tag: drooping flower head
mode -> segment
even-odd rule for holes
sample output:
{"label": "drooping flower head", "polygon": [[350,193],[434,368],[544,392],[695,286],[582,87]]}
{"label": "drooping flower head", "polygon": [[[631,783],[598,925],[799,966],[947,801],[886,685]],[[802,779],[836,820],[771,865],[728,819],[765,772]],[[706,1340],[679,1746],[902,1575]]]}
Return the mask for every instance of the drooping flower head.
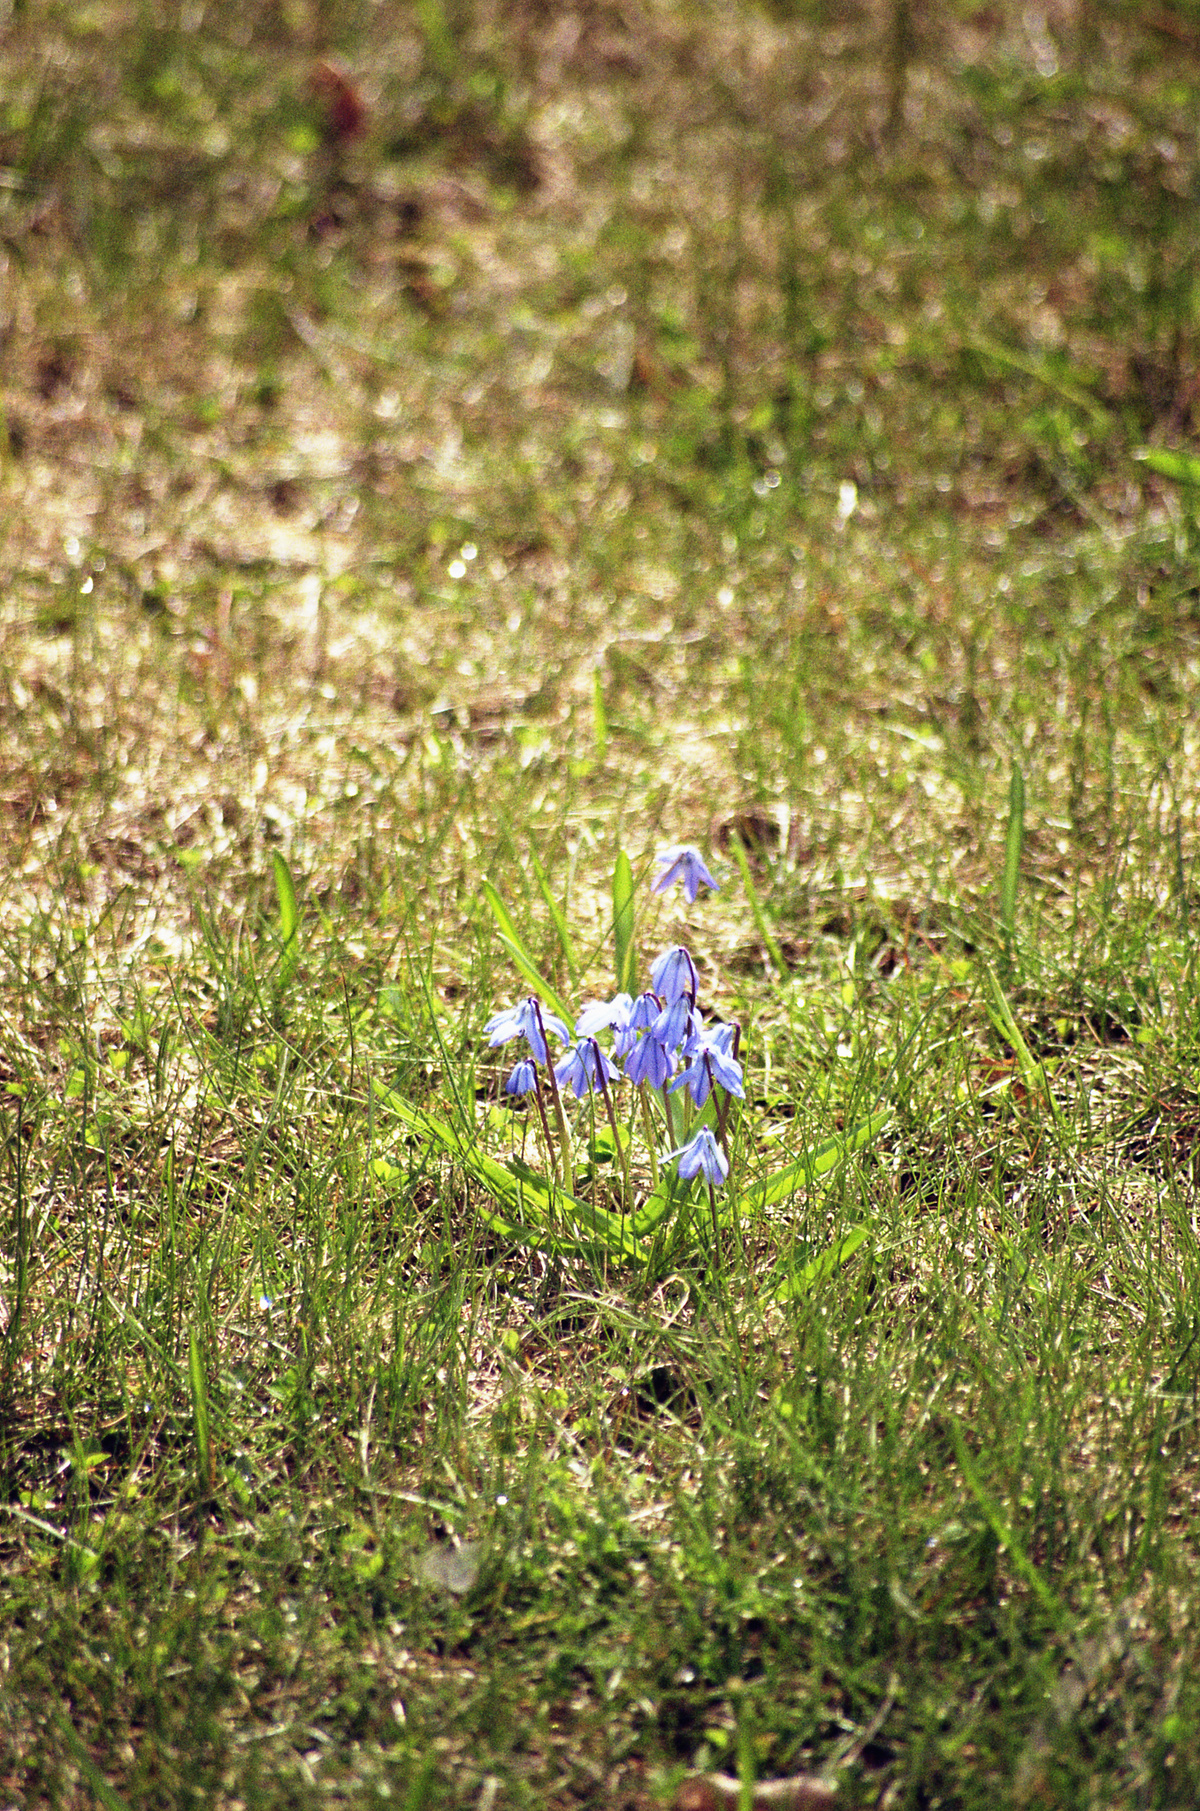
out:
{"label": "drooping flower head", "polygon": [[702,886],[718,891],[718,885],[697,849],[690,845],[677,845],[658,852],[655,859],[663,870],[651,884],[651,892],[661,894],[678,881],[683,884],[688,903],[694,903]]}
{"label": "drooping flower head", "polygon": [[625,1074],[636,1086],[644,1082],[654,1089],[662,1087],[674,1071],[674,1056],[650,1029],[644,1032],[625,1060]]}
{"label": "drooping flower head", "polygon": [[536,996],[529,996],[516,1005],[503,1010],[488,1021],[483,1030],[490,1047],[496,1047],[518,1036],[524,1036],[530,1047],[535,1061],[545,1064],[549,1060],[545,1032],[548,1031],[565,1046],[571,1043],[571,1034],[562,1020],[544,1009]]}
{"label": "drooping flower head", "polygon": [[741,1027],[739,1022],[717,1021],[705,1027],[703,1033],[703,1041],[715,1046],[736,1060],[740,1043]]}
{"label": "drooping flower head", "polygon": [[654,1036],[672,1053],[677,1053],[690,1042],[694,1012],[690,999],[685,995],[676,999],[663,1009],[650,1028],[650,1034]]}
{"label": "drooping flower head", "polygon": [[617,1079],[618,1073],[593,1036],[581,1039],[577,1045],[563,1056],[555,1067],[554,1076],[560,1087],[572,1087],[577,1099],[597,1088],[602,1078],[605,1083]]}
{"label": "drooping flower head", "polygon": [[649,1029],[657,1020],[662,1009],[658,994],[648,991],[641,993],[633,1003],[629,1016],[628,1027],[631,1033]]}
{"label": "drooping flower head", "polygon": [[[672,1084],[671,1093],[687,1086],[696,1106],[704,1107],[714,1081],[735,1097],[744,1099],[743,1071],[741,1065],[729,1052],[725,1038],[710,1037],[707,1032],[689,1053],[689,1063]],[[714,1026],[713,1031],[724,1031],[731,1028]]]}
{"label": "drooping flower head", "polygon": [[686,996],[695,1006],[699,983],[695,964],[689,952],[682,946],[673,946],[658,956],[651,969],[651,985],[667,1006]]}
{"label": "drooping flower head", "polygon": [[688,1143],[672,1155],[677,1158],[679,1175],[687,1181],[701,1174],[711,1187],[721,1188],[728,1174],[729,1164],[711,1129],[704,1125]]}
{"label": "drooping flower head", "polygon": [[537,1086],[537,1067],[532,1058],[527,1057],[519,1060],[505,1081],[504,1088],[505,1093],[511,1096],[520,1096],[535,1090]]}

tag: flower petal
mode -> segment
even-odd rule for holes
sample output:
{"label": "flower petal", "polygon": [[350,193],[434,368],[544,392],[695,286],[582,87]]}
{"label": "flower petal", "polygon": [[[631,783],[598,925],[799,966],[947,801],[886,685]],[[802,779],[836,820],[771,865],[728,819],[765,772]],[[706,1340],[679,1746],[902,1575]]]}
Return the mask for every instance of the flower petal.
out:
{"label": "flower petal", "polygon": [[689,1143],[673,1154],[678,1160],[679,1175],[687,1181],[701,1174],[712,1187],[721,1187],[728,1176],[729,1162],[710,1128],[704,1125],[695,1135]]}
{"label": "flower petal", "polygon": [[659,895],[677,882],[682,884],[689,903],[694,903],[702,886],[719,891],[718,885],[697,849],[691,845],[677,845],[657,853],[656,860],[664,870],[651,884],[651,891]]}

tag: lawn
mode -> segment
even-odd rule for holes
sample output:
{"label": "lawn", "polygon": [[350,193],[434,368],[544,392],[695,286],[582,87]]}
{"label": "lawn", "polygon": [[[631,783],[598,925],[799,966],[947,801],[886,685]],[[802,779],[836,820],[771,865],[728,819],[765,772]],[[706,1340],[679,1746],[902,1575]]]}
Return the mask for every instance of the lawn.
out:
{"label": "lawn", "polygon": [[[621,1807],[1191,1807],[1200,1801],[1200,883],[1200,236],[1200,9],[1117,0],[1038,8],[884,0],[410,0],[9,0],[0,53],[0,1807]],[[654,987],[642,1022],[610,1015],[556,1091],[554,1019]],[[677,848],[698,850],[715,885],[660,885]],[[656,1037],[677,1088],[634,1080]],[[660,1031],[681,999],[704,1060]]]}

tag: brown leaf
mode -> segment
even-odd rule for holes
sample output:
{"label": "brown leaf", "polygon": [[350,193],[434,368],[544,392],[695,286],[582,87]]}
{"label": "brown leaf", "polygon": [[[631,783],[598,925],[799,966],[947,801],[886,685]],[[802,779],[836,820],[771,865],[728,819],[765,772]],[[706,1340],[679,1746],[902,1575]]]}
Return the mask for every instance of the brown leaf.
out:
{"label": "brown leaf", "polygon": [[[760,1782],[754,1786],[751,1802],[754,1811],[826,1811],[836,1800],[836,1788],[818,1776],[799,1775]],[[681,1785],[675,1801],[675,1811],[735,1811],[740,1801],[741,1783],[727,1774],[699,1775]]]}
{"label": "brown leaf", "polygon": [[321,60],[315,65],[312,76],[312,87],[323,113],[322,128],[325,143],[330,147],[340,147],[362,136],[367,128],[368,111],[359,91],[345,70],[332,60]]}

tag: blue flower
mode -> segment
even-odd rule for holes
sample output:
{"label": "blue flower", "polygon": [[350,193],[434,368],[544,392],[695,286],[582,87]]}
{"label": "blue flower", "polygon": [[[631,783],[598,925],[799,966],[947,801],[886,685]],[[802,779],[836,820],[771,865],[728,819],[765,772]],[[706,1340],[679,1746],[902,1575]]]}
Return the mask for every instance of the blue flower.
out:
{"label": "blue flower", "polygon": [[672,946],[657,958],[651,969],[651,983],[655,991],[668,1005],[686,995],[694,1005],[698,990],[698,976],[694,961],[688,951],[681,946]]}
{"label": "blue flower", "polygon": [[662,1009],[661,1002],[657,994],[650,992],[644,992],[633,1002],[628,1021],[628,1029],[632,1032],[649,1029],[657,1020]]}
{"label": "blue flower", "polygon": [[561,1087],[571,1086],[578,1099],[598,1086],[601,1079],[606,1083],[617,1078],[618,1073],[594,1038],[584,1038],[561,1058],[554,1071],[555,1078]]}
{"label": "blue flower", "polygon": [[690,845],[678,845],[659,852],[655,859],[664,869],[651,884],[651,892],[661,894],[677,881],[682,883],[689,903],[694,903],[701,887],[719,890],[718,885],[696,848]]}
{"label": "blue flower", "polygon": [[575,1034],[577,1038],[592,1038],[602,1029],[613,1029],[618,1050],[621,1037],[627,1032],[633,1003],[629,994],[621,992],[609,1002],[590,1001],[582,1008],[575,1022]]}
{"label": "blue flower", "polygon": [[[687,1085],[697,1107],[703,1107],[708,1097],[714,1080],[736,1097],[744,1098],[743,1074],[741,1064],[729,1054],[725,1040],[706,1034],[690,1054],[690,1062],[672,1084],[671,1093]],[[714,1027],[713,1031],[724,1031],[726,1027]]]}
{"label": "blue flower", "polygon": [[625,1061],[625,1075],[637,1085],[647,1081],[652,1088],[662,1087],[672,1074],[674,1067],[674,1057],[650,1030],[644,1033]]}
{"label": "blue flower", "polygon": [[563,1045],[570,1045],[572,1035],[561,1019],[543,1009],[536,996],[529,996],[515,1006],[503,1010],[488,1021],[483,1030],[490,1047],[496,1047],[517,1036],[525,1037],[537,1062],[546,1063],[549,1059],[544,1030],[551,1032]]}
{"label": "blue flower", "polygon": [[514,1096],[524,1095],[537,1087],[537,1071],[535,1062],[530,1058],[522,1058],[516,1064],[504,1084],[504,1093]]}
{"label": "blue flower", "polygon": [[711,1129],[706,1126],[700,1128],[690,1142],[672,1155],[678,1159],[679,1175],[687,1181],[701,1174],[711,1186],[721,1188],[728,1174],[729,1164]]}
{"label": "blue flower", "polygon": [[732,1057],[736,1056],[736,1050],[741,1028],[738,1022],[721,1022],[714,1023],[704,1029],[704,1041],[718,1048],[724,1053]]}
{"label": "blue flower", "polygon": [[681,996],[659,1012],[649,1031],[669,1051],[676,1052],[691,1040],[693,1010],[690,1000],[685,996]]}

